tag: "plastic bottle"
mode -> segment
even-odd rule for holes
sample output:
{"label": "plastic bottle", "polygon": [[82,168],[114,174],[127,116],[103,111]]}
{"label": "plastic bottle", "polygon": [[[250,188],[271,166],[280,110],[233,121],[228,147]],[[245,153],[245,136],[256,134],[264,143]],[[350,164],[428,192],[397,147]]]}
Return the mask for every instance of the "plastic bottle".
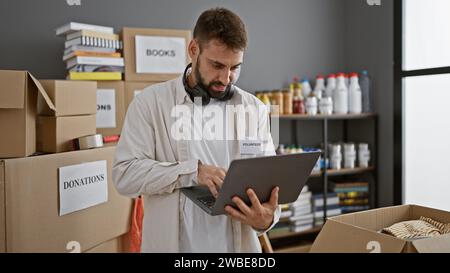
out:
{"label": "plastic bottle", "polygon": [[343,73],[339,73],[337,79],[337,85],[336,89],[334,93],[334,113],[339,114],[347,114],[348,112],[348,90],[345,84],[345,80],[344,75]]}
{"label": "plastic bottle", "polygon": [[362,93],[359,84],[358,74],[356,73],[351,73],[350,76],[349,98],[349,113],[354,114],[358,114],[362,112]]}
{"label": "plastic bottle", "polygon": [[313,93],[315,97],[319,100],[325,95],[325,81],[323,76],[321,75],[319,75],[318,77],[317,75],[315,87]]}
{"label": "plastic bottle", "polygon": [[303,98],[307,98],[310,94],[312,91],[312,89],[308,79],[306,78],[305,77],[302,81],[302,86],[301,91],[302,89]]}
{"label": "plastic bottle", "polygon": [[349,79],[349,75],[345,73],[341,73],[344,75],[344,81],[347,88],[348,90],[349,88],[349,82],[350,84]]}
{"label": "plastic bottle", "polygon": [[294,76],[293,81],[290,85],[290,89],[293,96],[294,97],[302,97],[301,86],[301,84],[299,82],[299,78],[296,76]]}
{"label": "plastic bottle", "polygon": [[341,145],[339,144],[333,144],[335,145],[331,145],[330,154],[330,165],[331,169],[340,170],[341,168],[342,157],[341,150]]}
{"label": "plastic bottle", "polygon": [[368,71],[365,70],[361,72],[360,85],[362,93],[362,111],[366,113],[373,112],[373,102],[371,86],[371,80],[369,76]]}
{"label": "plastic bottle", "polygon": [[325,96],[321,98],[319,102],[319,110],[321,114],[327,115],[331,115],[333,112],[333,101],[331,97]]}
{"label": "plastic bottle", "polygon": [[370,156],[370,151],[367,143],[360,143],[358,146],[358,166],[361,167],[366,168],[369,166]]}
{"label": "plastic bottle", "polygon": [[302,99],[303,98],[299,96],[295,96],[293,99],[293,113],[296,114],[305,114],[305,108],[304,103]]}
{"label": "plastic bottle", "polygon": [[355,145],[352,143],[347,143],[345,144],[344,145],[344,168],[355,168],[356,154]]}
{"label": "plastic bottle", "polygon": [[332,97],[333,97],[334,90],[336,89],[336,76],[334,74],[330,74],[327,79],[327,85],[325,91],[325,96]]}
{"label": "plastic bottle", "polygon": [[306,110],[306,113],[309,115],[317,115],[318,109],[318,102],[316,97],[311,93],[309,97],[306,98],[305,106]]}

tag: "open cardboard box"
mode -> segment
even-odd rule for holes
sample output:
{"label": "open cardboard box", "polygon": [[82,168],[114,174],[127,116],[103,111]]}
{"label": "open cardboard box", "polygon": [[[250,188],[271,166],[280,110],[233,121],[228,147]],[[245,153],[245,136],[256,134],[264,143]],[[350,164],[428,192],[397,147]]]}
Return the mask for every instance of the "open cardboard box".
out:
{"label": "open cardboard box", "polygon": [[385,253],[420,253],[441,252],[450,253],[450,234],[442,235],[430,238],[420,239],[409,241],[404,240],[379,232],[383,229],[401,221],[417,220],[422,216],[431,218],[442,223],[450,223],[450,212],[425,207],[416,205],[403,205],[399,206],[389,207],[360,212],[333,217],[328,219],[315,241],[311,249],[310,253],[337,253],[342,252],[349,253],[368,253],[372,252]]}

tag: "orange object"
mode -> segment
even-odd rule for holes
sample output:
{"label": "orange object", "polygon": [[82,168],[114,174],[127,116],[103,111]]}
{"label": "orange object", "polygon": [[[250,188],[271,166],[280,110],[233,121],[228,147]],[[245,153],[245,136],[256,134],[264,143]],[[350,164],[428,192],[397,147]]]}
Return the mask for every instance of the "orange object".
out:
{"label": "orange object", "polygon": [[131,225],[130,234],[129,232],[130,238],[129,236],[130,242],[129,251],[132,253],[140,253],[141,251],[142,235],[142,227],[144,211],[143,205],[143,201],[142,197],[137,197],[139,198],[134,199],[134,206],[132,214]]}

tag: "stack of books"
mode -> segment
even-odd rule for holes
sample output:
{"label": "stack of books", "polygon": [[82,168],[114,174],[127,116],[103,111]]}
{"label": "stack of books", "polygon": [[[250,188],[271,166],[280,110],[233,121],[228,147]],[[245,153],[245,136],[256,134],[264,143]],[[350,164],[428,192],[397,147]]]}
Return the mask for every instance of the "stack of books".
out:
{"label": "stack of books", "polygon": [[[314,226],[319,226],[323,225],[325,206],[324,201],[324,197],[323,193],[313,194],[311,201],[312,207],[312,212],[314,220]],[[329,217],[340,215],[342,213],[341,209],[339,205],[339,198],[336,192],[330,192],[327,194],[326,211],[326,216]]]}
{"label": "stack of books", "polygon": [[114,34],[114,29],[110,27],[100,26],[72,22],[60,27],[56,31],[56,36],[64,36],[66,39],[63,60],[66,64],[66,68],[68,72],[67,79],[72,80],[121,80],[124,69],[124,60],[120,52],[123,46],[118,34]]}
{"label": "stack of books", "polygon": [[290,232],[301,232],[313,228],[313,217],[311,203],[311,198],[312,194],[310,190],[309,192],[308,186],[304,186],[302,191],[297,200],[289,205],[290,210],[292,215],[289,217],[290,227]]}
{"label": "stack of books", "polygon": [[343,213],[347,213],[370,209],[369,208],[369,201],[368,182],[349,182],[339,183],[335,182],[333,185],[334,191],[338,194],[340,207]]}
{"label": "stack of books", "polygon": [[284,235],[289,234],[293,232],[299,232],[313,228],[313,219],[311,211],[311,193],[308,189],[308,186],[304,186],[303,190],[296,201],[292,203],[288,204],[281,204],[281,214],[279,222],[268,232],[270,236]]}

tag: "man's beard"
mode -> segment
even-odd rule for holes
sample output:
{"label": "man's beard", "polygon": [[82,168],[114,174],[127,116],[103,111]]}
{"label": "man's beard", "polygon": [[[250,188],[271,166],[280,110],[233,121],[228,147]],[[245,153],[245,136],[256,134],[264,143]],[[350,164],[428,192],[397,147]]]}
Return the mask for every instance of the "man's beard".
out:
{"label": "man's beard", "polygon": [[203,78],[200,73],[199,69],[200,63],[198,57],[197,60],[197,64],[194,73],[197,83],[200,87],[207,91],[209,95],[211,98],[220,99],[226,96],[229,91],[231,87],[231,82],[227,85],[224,91],[216,91],[211,88],[214,86],[225,86],[219,81],[214,81],[208,84],[205,84],[205,82]]}

